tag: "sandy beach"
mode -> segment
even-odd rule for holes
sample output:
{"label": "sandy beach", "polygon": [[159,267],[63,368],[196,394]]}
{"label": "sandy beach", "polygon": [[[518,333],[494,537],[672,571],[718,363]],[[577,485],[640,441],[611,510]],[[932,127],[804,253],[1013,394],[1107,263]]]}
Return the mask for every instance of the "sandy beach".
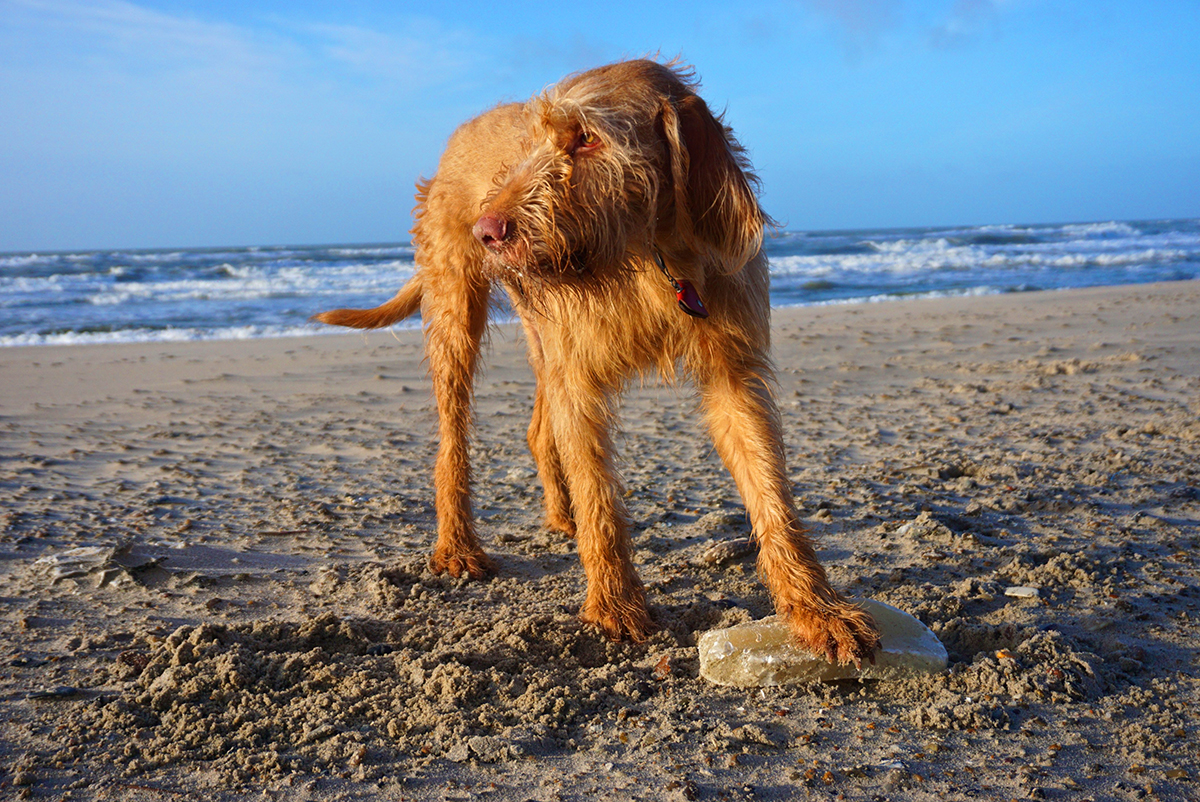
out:
{"label": "sandy beach", "polygon": [[[728,549],[724,562],[703,559],[715,541],[745,541],[749,531],[734,484],[713,452],[688,387],[635,386],[624,399],[620,446],[634,527],[635,555],[660,632],[644,645],[610,643],[575,619],[585,588],[573,541],[541,528],[541,490],[524,440],[534,386],[517,327],[497,325],[477,388],[476,515],[500,575],[481,584],[430,575],[424,564],[436,530],[431,485],[435,418],[417,330],[243,341],[0,349],[0,798],[95,800],[687,800],[1200,799],[1200,667],[1200,281],[1096,289],[775,310],[774,345],[788,458],[797,498],[834,583],[851,596],[875,598],[914,614],[939,635],[951,655],[947,673],[916,679],[745,689],[718,687],[698,678],[697,635],[771,613],[749,549]],[[1005,595],[1012,586],[1037,588],[1032,598]]]}

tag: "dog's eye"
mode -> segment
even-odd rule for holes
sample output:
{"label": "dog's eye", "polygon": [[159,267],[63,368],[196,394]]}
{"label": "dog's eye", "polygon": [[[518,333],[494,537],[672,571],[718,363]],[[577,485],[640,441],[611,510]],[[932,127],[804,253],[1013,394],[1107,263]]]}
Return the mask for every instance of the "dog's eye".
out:
{"label": "dog's eye", "polygon": [[575,152],[594,150],[601,145],[601,141],[599,137],[590,131],[581,131],[576,140],[573,150]]}

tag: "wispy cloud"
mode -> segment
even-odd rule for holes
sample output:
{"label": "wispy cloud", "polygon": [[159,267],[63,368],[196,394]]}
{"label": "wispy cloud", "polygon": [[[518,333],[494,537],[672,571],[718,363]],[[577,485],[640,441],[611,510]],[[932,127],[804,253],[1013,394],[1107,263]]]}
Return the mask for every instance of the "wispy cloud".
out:
{"label": "wispy cloud", "polygon": [[887,35],[900,30],[917,34],[917,41],[928,47],[941,50],[964,46],[996,32],[1002,13],[1019,0],[955,0],[934,8],[900,0],[800,0],[801,4],[832,25],[848,53],[855,58],[879,48]]}
{"label": "wispy cloud", "polygon": [[[262,67],[264,58],[269,52],[246,31],[230,24],[209,22],[190,17],[170,15],[120,0],[93,0],[86,2],[71,0],[11,0],[7,4],[13,16],[10,30],[17,33],[21,27],[43,31],[50,29],[58,33],[65,52],[73,50],[82,58],[108,57],[109,62],[122,55],[138,60],[142,70],[150,63],[161,66],[164,62],[184,67],[199,64],[221,64],[230,67]],[[83,43],[86,48],[70,47]]]}
{"label": "wispy cloud", "polygon": [[416,90],[451,82],[478,66],[475,56],[481,49],[474,36],[463,30],[448,29],[433,20],[413,19],[398,33],[345,25],[313,25],[307,27],[320,41],[324,55],[362,78],[379,81]]}
{"label": "wispy cloud", "polygon": [[7,6],[12,22],[7,50],[19,46],[20,29],[54,34],[36,40],[61,42],[61,52],[45,56],[77,63],[86,62],[98,69],[150,76],[185,73],[233,82],[282,80],[301,74],[345,77],[388,84],[390,89],[418,91],[455,80],[473,66],[472,55],[481,49],[468,32],[445,28],[435,21],[410,17],[389,30],[317,23],[304,19],[272,18],[250,27],[161,12],[123,0],[0,0],[0,10]]}
{"label": "wispy cloud", "polygon": [[875,48],[884,33],[899,26],[903,15],[902,3],[898,0],[802,0],[803,5],[835,24],[844,45],[854,52]]}
{"label": "wispy cloud", "polygon": [[963,46],[994,30],[1004,4],[998,0],[955,0],[946,19],[934,25],[929,34],[929,44],[936,49],[945,49]]}
{"label": "wispy cloud", "polygon": [[612,46],[594,40],[577,31],[560,41],[548,41],[517,36],[513,42],[509,57],[514,68],[519,71],[532,67],[539,71],[552,75],[569,72],[596,65],[613,59]]}

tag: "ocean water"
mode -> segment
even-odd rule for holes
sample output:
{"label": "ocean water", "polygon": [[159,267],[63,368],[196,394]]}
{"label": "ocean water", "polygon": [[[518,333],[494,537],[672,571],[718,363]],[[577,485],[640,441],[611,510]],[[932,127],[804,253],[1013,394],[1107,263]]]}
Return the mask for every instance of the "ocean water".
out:
{"label": "ocean water", "polygon": [[[310,335],[336,330],[306,322],[314,312],[340,307],[372,307],[388,299],[414,273],[413,250],[409,244],[130,250],[0,254],[0,346],[220,339]],[[767,239],[774,305],[781,306],[866,301],[895,301],[920,297],[1006,293],[1200,278],[1200,219],[1055,225],[1006,225],[822,232],[781,232]]]}

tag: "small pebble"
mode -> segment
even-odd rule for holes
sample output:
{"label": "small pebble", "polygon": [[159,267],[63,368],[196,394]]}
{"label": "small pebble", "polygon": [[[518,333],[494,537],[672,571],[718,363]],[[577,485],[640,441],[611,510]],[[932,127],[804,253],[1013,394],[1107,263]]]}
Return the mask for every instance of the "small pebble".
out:
{"label": "small pebble", "polygon": [[71,686],[57,686],[53,688],[30,692],[27,696],[28,699],[35,700],[60,699],[68,699],[76,696],[81,692],[78,688]]}
{"label": "small pebble", "polygon": [[702,565],[714,567],[723,565],[753,553],[754,546],[749,539],[731,539],[717,542],[708,548],[697,558],[695,562]]}

